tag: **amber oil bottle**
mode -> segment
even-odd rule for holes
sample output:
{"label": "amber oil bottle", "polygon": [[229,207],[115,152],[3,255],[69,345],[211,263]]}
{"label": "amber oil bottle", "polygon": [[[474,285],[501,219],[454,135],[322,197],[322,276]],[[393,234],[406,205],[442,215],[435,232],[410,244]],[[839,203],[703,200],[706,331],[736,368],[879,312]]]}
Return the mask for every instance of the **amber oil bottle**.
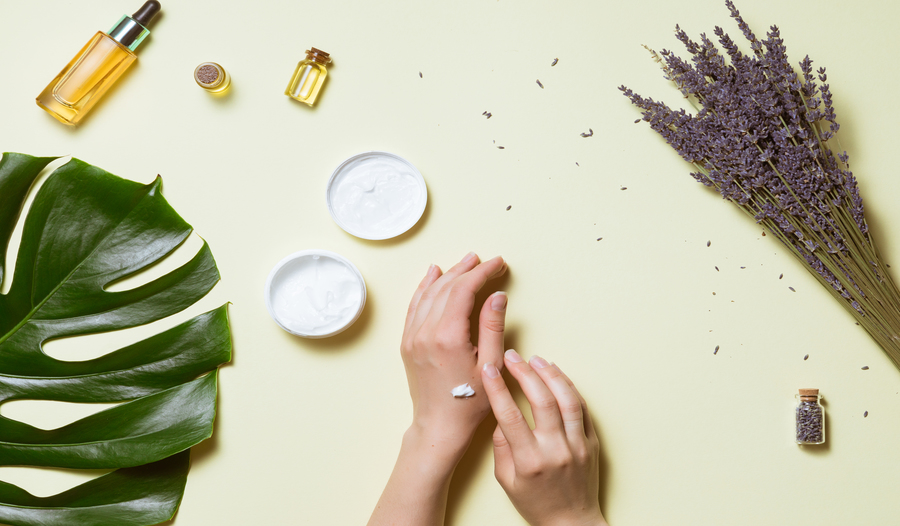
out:
{"label": "amber oil bottle", "polygon": [[135,51],[149,34],[147,27],[150,21],[162,8],[157,0],[149,0],[136,12],[131,16],[123,16],[108,33],[98,32],[50,83],[36,99],[38,105],[60,121],[68,125],[76,125],[90,110],[105,93],[137,58]]}
{"label": "amber oil bottle", "polygon": [[289,84],[285,91],[285,95],[312,107],[327,76],[327,66],[331,61],[330,54],[313,47],[306,51],[307,57],[298,64]]}

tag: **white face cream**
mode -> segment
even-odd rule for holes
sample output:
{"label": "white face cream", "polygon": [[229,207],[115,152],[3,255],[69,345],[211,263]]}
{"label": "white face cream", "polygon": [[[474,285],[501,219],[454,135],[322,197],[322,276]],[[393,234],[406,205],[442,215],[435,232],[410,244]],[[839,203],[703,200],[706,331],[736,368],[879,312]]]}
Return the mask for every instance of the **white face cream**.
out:
{"label": "white face cream", "polygon": [[293,334],[310,338],[321,338],[334,335],[344,330],[358,318],[365,304],[366,292],[363,278],[354,265],[338,254],[322,250],[309,250],[295,253],[285,258],[274,267],[267,280],[265,292],[267,307],[272,318],[284,329]]}
{"label": "white face cream", "polygon": [[423,177],[413,165],[401,157],[385,152],[366,152],[347,159],[332,174],[327,187],[327,204],[332,217],[346,232],[361,238],[375,240],[387,239],[399,235],[408,230],[418,221],[424,211],[427,200],[427,191]]}
{"label": "white face cream", "polygon": [[467,383],[458,386],[452,389],[451,393],[454,397],[461,398],[467,398],[475,395],[474,389]]}

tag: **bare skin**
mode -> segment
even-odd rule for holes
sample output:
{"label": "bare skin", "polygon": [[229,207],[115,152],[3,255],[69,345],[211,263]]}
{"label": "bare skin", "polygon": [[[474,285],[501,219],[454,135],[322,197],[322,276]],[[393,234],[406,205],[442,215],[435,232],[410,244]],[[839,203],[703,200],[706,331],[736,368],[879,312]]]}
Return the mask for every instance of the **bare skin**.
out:
{"label": "bare skin", "polygon": [[[400,346],[413,404],[413,422],[405,433],[396,465],[369,521],[369,526],[394,525],[434,526],[443,524],[451,478],[478,426],[492,409],[498,421],[494,442],[496,477],[520,513],[534,526],[607,526],[598,504],[599,467],[599,445],[585,405],[574,386],[558,368],[535,356],[529,365],[512,350],[503,355],[505,317],[508,300],[504,292],[493,293],[480,307],[478,344],[472,346],[469,321],[475,307],[475,295],[489,280],[503,275],[508,267],[500,256],[481,263],[473,252],[445,273],[432,264],[412,297]],[[498,371],[505,365],[521,385],[535,413],[536,427],[531,431]],[[476,391],[473,397],[461,399],[450,395],[451,389],[466,382]]]}

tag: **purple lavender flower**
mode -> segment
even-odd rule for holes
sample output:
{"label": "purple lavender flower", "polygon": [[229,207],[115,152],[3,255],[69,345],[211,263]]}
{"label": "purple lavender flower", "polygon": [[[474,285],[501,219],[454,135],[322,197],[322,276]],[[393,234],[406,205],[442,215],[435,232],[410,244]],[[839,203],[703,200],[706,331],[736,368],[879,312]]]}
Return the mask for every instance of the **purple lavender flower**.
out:
{"label": "purple lavender flower", "polygon": [[764,39],[757,38],[731,0],[724,2],[753,53],[745,55],[719,26],[712,31],[719,46],[704,33],[695,41],[676,25],[675,36],[683,44],[690,58],[684,59],[665,49],[658,53],[647,47],[666,77],[698,111],[694,114],[639,95],[623,85],[619,88],[641,112],[642,119],[692,166],[690,176],[704,185],[713,188],[774,234],[872,335],[900,368],[900,294],[884,269],[865,220],[863,203],[846,151],[831,149],[839,127],[825,68],[815,69],[808,55],[792,67],[778,26],[771,26]]}

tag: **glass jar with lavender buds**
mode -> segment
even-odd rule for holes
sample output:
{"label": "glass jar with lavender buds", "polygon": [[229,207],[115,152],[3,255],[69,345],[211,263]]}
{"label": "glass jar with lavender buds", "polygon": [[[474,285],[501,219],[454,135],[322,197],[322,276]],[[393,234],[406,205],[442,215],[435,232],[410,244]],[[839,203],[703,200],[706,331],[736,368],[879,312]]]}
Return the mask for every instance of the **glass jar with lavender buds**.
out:
{"label": "glass jar with lavender buds", "polygon": [[795,395],[798,400],[798,404],[795,411],[796,417],[796,443],[802,445],[811,445],[822,444],[825,442],[824,427],[824,409],[821,403],[821,396],[818,389],[799,389],[799,393]]}

